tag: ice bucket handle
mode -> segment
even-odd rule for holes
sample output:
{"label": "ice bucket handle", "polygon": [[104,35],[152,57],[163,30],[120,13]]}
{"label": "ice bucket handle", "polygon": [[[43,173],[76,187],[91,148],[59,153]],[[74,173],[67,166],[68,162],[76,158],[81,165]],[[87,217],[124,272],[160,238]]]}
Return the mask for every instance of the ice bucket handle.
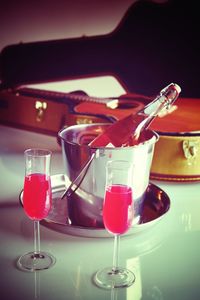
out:
{"label": "ice bucket handle", "polygon": [[96,154],[96,149],[91,155],[87,162],[85,164],[78,175],[71,183],[67,189],[66,189],[61,198],[63,199],[66,195],[68,199],[77,189],[80,185],[82,181],[86,175],[88,169]]}

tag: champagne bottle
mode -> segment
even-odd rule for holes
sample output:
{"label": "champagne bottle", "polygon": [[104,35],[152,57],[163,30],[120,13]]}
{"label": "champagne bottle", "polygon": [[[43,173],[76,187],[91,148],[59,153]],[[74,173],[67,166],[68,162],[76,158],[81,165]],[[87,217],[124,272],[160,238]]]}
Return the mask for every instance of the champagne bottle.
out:
{"label": "champagne bottle", "polygon": [[151,123],[158,115],[162,111],[171,107],[171,106],[175,101],[178,97],[182,89],[177,84],[171,83],[160,91],[159,95],[151,102],[135,114],[131,114],[121,119],[108,127],[104,132],[99,135],[93,140],[89,144],[90,147],[121,147],[126,145],[131,137],[132,145],[136,144],[141,134]]}

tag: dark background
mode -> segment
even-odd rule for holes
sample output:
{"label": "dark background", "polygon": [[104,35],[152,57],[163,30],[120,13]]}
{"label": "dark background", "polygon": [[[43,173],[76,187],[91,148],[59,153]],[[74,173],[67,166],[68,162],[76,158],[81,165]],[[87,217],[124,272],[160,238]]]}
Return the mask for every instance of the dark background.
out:
{"label": "dark background", "polygon": [[80,37],[72,37],[65,39],[55,39],[43,41],[25,42],[15,45],[9,45],[2,50],[0,64],[2,87],[10,87],[26,83],[40,82],[65,78],[73,78],[87,76],[94,74],[113,74],[126,86],[128,91],[150,95],[157,93],[160,89],[171,82],[176,82],[182,87],[182,96],[187,97],[200,97],[199,84],[200,72],[199,68],[200,64],[199,53],[199,32],[198,1],[189,2],[189,1],[173,0],[175,1],[165,1],[163,4],[152,1],[138,1],[132,4],[125,13],[122,19],[114,30],[105,34]]}

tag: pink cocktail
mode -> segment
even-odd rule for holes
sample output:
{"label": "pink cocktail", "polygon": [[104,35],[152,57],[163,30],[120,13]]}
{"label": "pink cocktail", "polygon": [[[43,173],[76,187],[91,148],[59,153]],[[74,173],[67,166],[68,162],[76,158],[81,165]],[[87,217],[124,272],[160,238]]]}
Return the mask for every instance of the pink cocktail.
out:
{"label": "pink cocktail", "polygon": [[111,185],[106,188],[106,190],[103,211],[103,216],[104,224],[107,230],[112,233],[115,234],[122,234],[126,232],[130,227],[133,219],[133,211],[132,206],[133,208],[132,200],[133,202],[132,195],[132,191],[131,187],[124,185]]}
{"label": "pink cocktail", "polygon": [[29,218],[33,220],[41,220],[47,217],[51,208],[52,201],[51,184],[50,177],[45,174],[35,173],[36,174],[31,174],[26,176],[24,182],[24,188],[23,199],[24,209]]}
{"label": "pink cocktail", "polygon": [[52,195],[50,175],[50,165],[52,152],[47,149],[42,149],[34,148],[25,150],[24,154],[25,158],[25,174],[24,181],[23,200],[23,204],[24,210],[27,216],[33,221],[34,225],[34,251],[28,252],[18,258],[17,265],[20,269],[28,271],[37,271],[47,269],[54,265],[55,259],[51,254],[40,250],[40,221],[45,218],[46,218],[50,211],[52,204]]}
{"label": "pink cocktail", "polygon": [[106,167],[106,178],[105,191],[103,205],[103,220],[106,230],[114,236],[114,244],[113,263],[112,267],[107,267],[100,270],[95,273],[94,277],[94,281],[96,285],[103,288],[108,289],[127,287],[131,285],[135,280],[135,275],[129,269],[119,266],[119,250],[120,236],[124,234],[132,226],[132,222],[134,217],[134,206],[132,186],[133,186],[133,165],[131,162],[124,160],[112,160],[107,162]]}

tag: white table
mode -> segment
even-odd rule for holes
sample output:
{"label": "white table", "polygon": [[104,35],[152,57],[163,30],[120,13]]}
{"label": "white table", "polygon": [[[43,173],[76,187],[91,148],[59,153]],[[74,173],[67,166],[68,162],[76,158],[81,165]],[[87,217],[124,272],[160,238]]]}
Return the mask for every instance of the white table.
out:
{"label": "white table", "polygon": [[52,174],[60,174],[64,172],[61,149],[57,142],[57,138],[4,126],[0,126],[0,242],[0,299],[4,300],[11,299],[36,299],[61,300],[112,299],[125,300],[153,299],[157,300],[200,299],[200,183],[179,183],[153,182],[167,193],[171,201],[171,206],[169,211],[161,221],[141,232],[122,237],[121,241],[120,258],[121,265],[130,267],[136,275],[136,281],[132,286],[126,289],[117,289],[115,293],[97,288],[92,281],[92,276],[98,269],[112,264],[113,244],[113,238],[95,238],[71,235],[53,230],[46,226],[41,225],[41,248],[50,252],[57,258],[56,263],[51,269],[34,273],[20,271],[16,267],[16,260],[22,254],[33,249],[33,223],[26,216],[19,202],[19,194],[23,186],[24,168],[23,150],[30,147],[47,147],[53,151],[52,166]]}

